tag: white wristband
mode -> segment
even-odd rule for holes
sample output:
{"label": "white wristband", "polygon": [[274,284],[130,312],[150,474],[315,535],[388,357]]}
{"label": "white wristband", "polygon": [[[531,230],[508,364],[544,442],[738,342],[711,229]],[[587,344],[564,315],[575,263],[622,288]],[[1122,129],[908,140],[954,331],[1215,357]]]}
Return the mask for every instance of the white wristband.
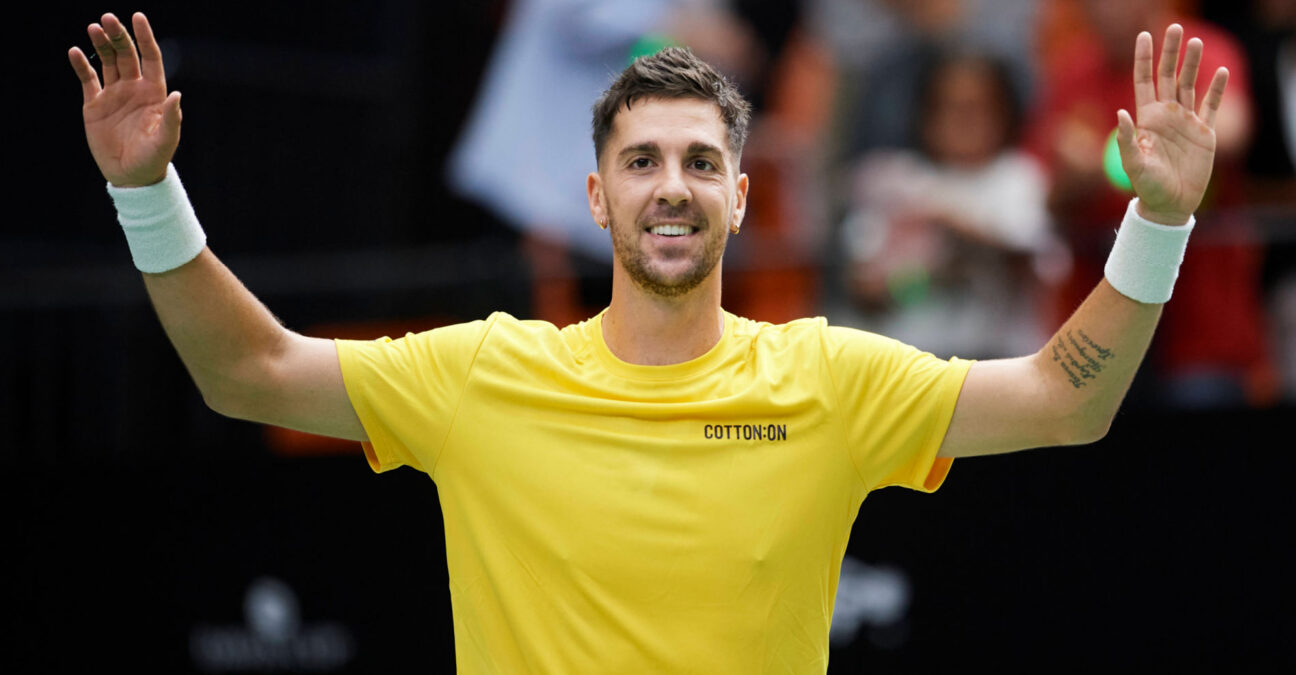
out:
{"label": "white wristband", "polygon": [[1139,199],[1134,198],[1130,203],[1105,267],[1105,277],[1117,291],[1136,301],[1149,304],[1165,303],[1169,300],[1183,260],[1189,236],[1195,225],[1195,218],[1191,216],[1186,224],[1179,226],[1169,226],[1151,222],[1138,215],[1136,208]]}
{"label": "white wristband", "polygon": [[206,238],[173,165],[168,164],[166,177],[160,182],[151,186],[122,188],[109,184],[107,189],[118,212],[118,219],[125,233],[135,266],[144,273],[160,273],[174,269],[194,259],[206,245]]}

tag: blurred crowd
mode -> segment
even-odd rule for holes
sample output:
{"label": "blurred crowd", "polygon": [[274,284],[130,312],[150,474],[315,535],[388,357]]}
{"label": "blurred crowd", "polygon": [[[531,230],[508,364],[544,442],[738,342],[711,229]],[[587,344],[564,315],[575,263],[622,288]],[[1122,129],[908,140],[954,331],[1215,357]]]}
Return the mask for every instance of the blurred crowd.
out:
{"label": "blurred crowd", "polygon": [[618,70],[636,56],[669,44],[685,44],[737,81],[757,108],[743,164],[752,186],[747,223],[726,254],[724,304],[729,311],[772,322],[813,315],[895,337],[942,356],[992,358],[1033,353],[1097,283],[1117,226],[1132,194],[1115,148],[1116,109],[1133,110],[1132,49],[1137,32],[1151,30],[1158,46],[1166,24],[1177,22],[1206,45],[1197,92],[1222,65],[1231,76],[1216,126],[1218,146],[1215,170],[1175,292],[1132,398],[1141,404],[1186,407],[1271,405],[1296,394],[1296,5],[1279,0],[511,0],[473,111],[446,167],[453,189],[487,207],[519,231],[530,270],[533,315],[562,324],[589,316],[607,301],[588,289],[608,287],[611,245],[587,212],[583,177],[594,168],[588,108]]}

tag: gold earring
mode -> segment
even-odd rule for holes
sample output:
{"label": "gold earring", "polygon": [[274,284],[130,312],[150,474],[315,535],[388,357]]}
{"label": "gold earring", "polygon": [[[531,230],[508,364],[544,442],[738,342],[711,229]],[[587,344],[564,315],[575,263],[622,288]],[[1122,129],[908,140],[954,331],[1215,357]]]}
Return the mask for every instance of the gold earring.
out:
{"label": "gold earring", "polygon": [[600,229],[606,230],[608,226],[607,218],[601,218],[598,222]]}
{"label": "gold earring", "polygon": [[734,235],[739,234],[740,229],[740,225],[737,223],[733,223],[730,228],[730,232]]}

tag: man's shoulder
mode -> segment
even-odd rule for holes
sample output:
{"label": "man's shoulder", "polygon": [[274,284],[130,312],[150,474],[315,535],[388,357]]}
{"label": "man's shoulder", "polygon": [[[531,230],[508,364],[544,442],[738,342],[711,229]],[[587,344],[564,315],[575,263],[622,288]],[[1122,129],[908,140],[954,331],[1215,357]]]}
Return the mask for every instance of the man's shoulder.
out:
{"label": "man's shoulder", "polygon": [[[405,337],[395,342],[408,342],[412,349],[440,354],[459,353],[466,351],[475,353],[482,349],[494,349],[511,344],[524,346],[538,344],[546,340],[560,340],[558,329],[548,322],[519,319],[505,312],[493,312],[485,318],[452,323],[417,333],[407,333]],[[379,341],[393,342],[388,338],[383,338]]]}
{"label": "man's shoulder", "polygon": [[561,328],[548,321],[533,319],[520,319],[506,312],[496,311],[482,321],[482,340],[484,348],[497,349],[511,345],[518,350],[537,352],[546,351],[545,345],[556,346],[580,341],[581,337],[588,333],[590,320],[584,321]]}
{"label": "man's shoulder", "polygon": [[782,323],[774,323],[752,319],[726,312],[733,327],[734,336],[773,336],[778,335],[797,336],[808,335],[820,332],[828,326],[827,321],[823,316],[801,318]]}
{"label": "man's shoulder", "polygon": [[763,351],[813,348],[818,349],[828,324],[824,317],[814,317],[797,319],[782,323],[774,323],[751,319],[727,312],[729,326],[727,337],[736,347]]}
{"label": "man's shoulder", "polygon": [[484,321],[488,324],[491,331],[499,330],[511,333],[519,333],[533,335],[551,334],[555,335],[561,332],[559,328],[550,322],[536,319],[521,319],[502,311],[494,311]]}
{"label": "man's shoulder", "polygon": [[944,359],[899,340],[858,328],[831,324],[823,317],[806,318],[776,325],[734,316],[733,338],[739,350],[748,348],[762,362],[780,370],[794,370],[800,377],[820,368],[834,380],[861,391],[862,383],[893,382],[921,382],[928,379],[928,373],[938,375],[948,370],[962,368],[970,362],[958,358]]}
{"label": "man's shoulder", "polygon": [[801,318],[782,323],[764,322],[730,314],[733,325],[732,335],[737,339],[750,339],[767,343],[774,342],[814,343],[829,349],[842,344],[851,344],[870,349],[888,349],[905,348],[909,346],[894,339],[862,329],[832,324],[823,316]]}

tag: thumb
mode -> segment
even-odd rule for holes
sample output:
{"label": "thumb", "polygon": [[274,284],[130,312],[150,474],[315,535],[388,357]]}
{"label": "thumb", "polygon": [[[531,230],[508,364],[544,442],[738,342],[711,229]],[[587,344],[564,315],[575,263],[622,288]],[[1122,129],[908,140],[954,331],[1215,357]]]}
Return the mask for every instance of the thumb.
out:
{"label": "thumb", "polygon": [[1131,174],[1131,168],[1139,165],[1141,157],[1135,142],[1136,128],[1130,115],[1124,108],[1117,111],[1118,120],[1117,135],[1117,142],[1123,165],[1127,174]]}
{"label": "thumb", "polygon": [[182,115],[180,105],[181,95],[179,91],[173,91],[163,103],[162,134],[173,144],[178,143]]}

